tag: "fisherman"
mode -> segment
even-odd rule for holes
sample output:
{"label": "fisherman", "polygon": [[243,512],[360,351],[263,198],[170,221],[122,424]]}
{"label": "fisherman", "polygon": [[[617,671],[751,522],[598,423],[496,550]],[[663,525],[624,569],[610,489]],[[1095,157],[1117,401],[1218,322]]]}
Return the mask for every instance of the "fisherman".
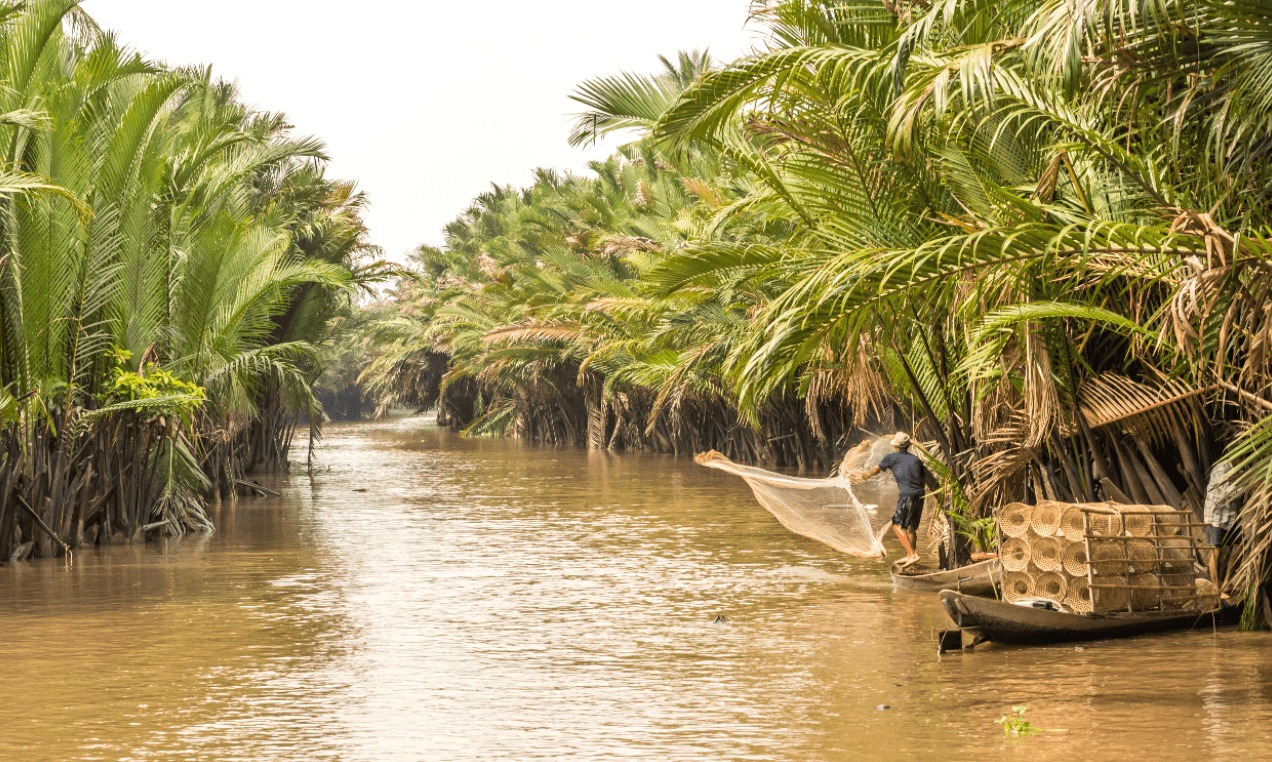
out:
{"label": "fisherman", "polygon": [[899,493],[896,511],[892,519],[893,529],[907,554],[899,563],[902,568],[920,561],[917,552],[917,531],[922,514],[925,490],[924,484],[927,470],[920,459],[909,452],[911,437],[903,432],[898,432],[889,443],[898,450],[883,457],[876,467],[860,476],[859,481],[864,481],[878,474],[883,470],[891,471],[896,481]]}
{"label": "fisherman", "polygon": [[1239,530],[1236,526],[1236,520],[1241,504],[1241,499],[1234,496],[1235,489],[1231,483],[1232,465],[1229,461],[1221,461],[1212,468],[1206,492],[1203,519],[1206,524],[1207,540],[1214,548],[1210,555],[1208,566],[1211,580],[1220,591],[1225,590],[1228,563],[1232,550],[1239,538]]}

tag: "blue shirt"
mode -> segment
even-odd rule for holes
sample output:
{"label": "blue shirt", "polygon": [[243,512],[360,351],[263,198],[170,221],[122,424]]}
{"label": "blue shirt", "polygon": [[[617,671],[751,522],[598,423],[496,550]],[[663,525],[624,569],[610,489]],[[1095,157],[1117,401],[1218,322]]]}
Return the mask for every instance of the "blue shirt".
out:
{"label": "blue shirt", "polygon": [[923,495],[926,491],[924,480],[926,469],[918,457],[905,451],[900,451],[886,455],[880,462],[878,466],[881,470],[887,470],[891,471],[897,483],[900,495],[906,496]]}

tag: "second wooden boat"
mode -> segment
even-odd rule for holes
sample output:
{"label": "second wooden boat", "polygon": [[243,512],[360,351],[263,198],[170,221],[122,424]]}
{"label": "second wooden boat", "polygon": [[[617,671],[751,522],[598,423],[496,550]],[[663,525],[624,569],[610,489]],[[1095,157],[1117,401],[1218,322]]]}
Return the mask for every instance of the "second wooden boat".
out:
{"label": "second wooden boat", "polygon": [[972,595],[992,595],[995,591],[995,586],[1001,586],[1003,573],[1001,563],[995,558],[951,570],[934,570],[923,567],[913,566],[901,568],[894,562],[891,571],[894,587],[927,591],[953,590]]}
{"label": "second wooden boat", "polygon": [[1088,640],[1198,627],[1209,627],[1213,624],[1226,623],[1230,616],[1228,610],[1122,612],[1103,614],[1078,614],[1011,604],[996,600],[965,595],[952,590],[945,590],[940,593],[941,603],[959,628],[983,640],[1009,644],[1033,644],[1082,640]]}

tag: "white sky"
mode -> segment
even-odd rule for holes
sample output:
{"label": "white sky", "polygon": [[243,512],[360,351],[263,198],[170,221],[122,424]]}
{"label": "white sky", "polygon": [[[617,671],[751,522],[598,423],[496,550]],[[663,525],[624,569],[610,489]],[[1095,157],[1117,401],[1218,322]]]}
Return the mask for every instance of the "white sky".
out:
{"label": "white sky", "polygon": [[83,7],[102,27],[117,31],[123,43],[168,64],[211,64],[216,75],[238,82],[246,101],[267,110],[286,112],[299,134],[313,134],[326,141],[332,161],[327,176],[356,180],[373,203],[367,218],[374,239],[394,260],[421,243],[442,244],[441,229],[492,183],[525,185],[536,166],[581,170],[589,159],[605,157],[616,144],[611,140],[585,152],[567,147],[569,115],[583,109],[567,97],[581,81],[622,71],[655,72],[659,53],[672,58],[679,49],[708,48],[717,60],[730,60],[749,48],[754,37],[745,27],[749,0],[644,0],[621,3],[603,0],[489,0],[485,2],[394,2],[390,0],[221,0],[211,3],[182,0],[85,0]]}

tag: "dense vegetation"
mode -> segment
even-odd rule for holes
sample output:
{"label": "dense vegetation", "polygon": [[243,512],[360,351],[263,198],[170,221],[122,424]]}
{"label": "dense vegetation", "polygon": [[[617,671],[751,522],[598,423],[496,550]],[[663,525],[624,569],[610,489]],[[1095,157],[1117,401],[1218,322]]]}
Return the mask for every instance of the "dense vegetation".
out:
{"label": "dense vegetation", "polygon": [[944,498],[959,521],[971,521],[1011,499],[1130,500],[1201,510],[1210,467],[1222,457],[1237,461],[1245,500],[1239,586],[1254,603],[1272,551],[1272,165],[1272,14],[1264,4],[1237,0],[1033,0],[924,2],[776,0],[752,7],[764,34],[762,51],[719,68],[688,54],[655,77],[625,74],[585,83],[575,96],[588,107],[571,134],[575,143],[634,128],[640,137],[581,179],[543,171],[530,189],[495,188],[448,228],[445,249],[419,251],[422,282],[402,289],[403,316],[384,331],[382,353],[368,374],[380,390],[422,407],[439,401],[443,420],[475,429],[598,446],[649,446],[678,451],[710,447],[773,465],[827,466],[847,444],[853,424],[913,425],[940,464]]}
{"label": "dense vegetation", "polygon": [[73,0],[0,2],[0,237],[0,556],[53,555],[93,541],[104,543],[210,528],[203,501],[229,494],[247,471],[284,467],[293,431],[300,416],[319,420],[310,385],[317,371],[313,346],[351,290],[372,274],[357,265],[371,251],[359,215],[366,200],[349,184],[324,178],[322,143],[294,135],[284,116],[249,109],[206,69],[171,69],[143,59],[100,30]]}

